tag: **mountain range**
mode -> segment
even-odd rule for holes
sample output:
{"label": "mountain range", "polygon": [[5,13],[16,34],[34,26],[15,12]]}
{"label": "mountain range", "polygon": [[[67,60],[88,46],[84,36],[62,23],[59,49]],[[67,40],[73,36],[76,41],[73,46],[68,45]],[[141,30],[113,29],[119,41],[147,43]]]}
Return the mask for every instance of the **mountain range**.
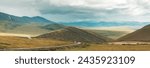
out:
{"label": "mountain range", "polygon": [[133,27],[134,26],[135,27],[136,25],[136,27],[148,25],[150,23],[148,22],[139,22],[131,21],[117,22],[112,22],[98,21],[100,22],[92,21],[79,21],[75,22],[61,22],[61,24],[63,24],[67,26],[81,27],[111,27],[116,26],[114,27],[121,26],[129,26]]}
{"label": "mountain range", "polygon": [[42,17],[38,16],[33,17],[29,17],[25,16],[21,17],[16,16],[7,14],[5,13],[0,12],[0,32],[7,33],[19,33],[28,34],[32,34],[34,35],[48,32],[52,30],[55,30],[60,29],[66,27],[63,25],[61,25],[54,22],[46,19]]}

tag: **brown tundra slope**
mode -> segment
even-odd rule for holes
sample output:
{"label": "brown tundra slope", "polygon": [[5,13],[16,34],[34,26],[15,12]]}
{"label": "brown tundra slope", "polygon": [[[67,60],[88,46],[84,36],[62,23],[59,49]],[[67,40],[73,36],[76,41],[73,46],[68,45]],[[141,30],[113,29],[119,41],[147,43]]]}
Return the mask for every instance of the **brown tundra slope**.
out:
{"label": "brown tundra slope", "polygon": [[49,33],[38,36],[37,38],[43,38],[52,39],[61,40],[72,41],[87,42],[92,42],[101,43],[106,42],[112,40],[108,38],[97,34],[88,32],[84,30],[74,27],[66,27],[66,28],[59,30],[54,31]]}
{"label": "brown tundra slope", "polygon": [[139,41],[150,42],[150,25],[148,25],[132,33],[126,35],[118,39],[118,41]]}

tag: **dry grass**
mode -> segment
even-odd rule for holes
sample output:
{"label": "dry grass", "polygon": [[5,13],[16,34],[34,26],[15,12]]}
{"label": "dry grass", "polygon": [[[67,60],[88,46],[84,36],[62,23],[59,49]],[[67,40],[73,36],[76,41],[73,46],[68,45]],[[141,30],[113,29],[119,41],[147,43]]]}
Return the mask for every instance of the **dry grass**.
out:
{"label": "dry grass", "polygon": [[84,48],[80,48],[68,49],[70,51],[150,51],[150,45],[113,45],[99,44],[92,44],[89,46]]}
{"label": "dry grass", "polygon": [[[0,49],[5,48],[31,48],[42,47],[57,46],[63,45],[72,44],[72,42],[62,41],[48,39],[44,39],[38,38],[39,39],[35,38],[31,39],[18,37],[9,37],[1,36],[0,39]],[[70,51],[150,51],[150,45],[115,45],[99,44],[88,44],[91,46],[82,47],[67,49],[65,50]]]}
{"label": "dry grass", "polygon": [[41,38],[37,39],[36,38],[30,39],[26,38],[14,37],[5,37],[1,36],[0,39],[0,48],[27,48],[42,47],[55,46],[64,45],[71,44],[71,42],[61,41],[56,40],[44,39],[39,39]]}

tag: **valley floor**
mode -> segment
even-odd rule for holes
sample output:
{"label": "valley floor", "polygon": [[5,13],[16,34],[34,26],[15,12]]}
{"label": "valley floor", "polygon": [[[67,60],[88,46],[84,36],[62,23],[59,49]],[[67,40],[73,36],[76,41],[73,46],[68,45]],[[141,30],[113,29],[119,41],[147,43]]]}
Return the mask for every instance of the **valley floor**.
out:
{"label": "valley floor", "polygon": [[29,50],[33,51],[32,50],[38,51],[42,49],[42,50],[51,51],[51,50],[54,51],[61,51],[59,50],[64,51],[150,51],[150,44],[144,45],[140,44],[142,45],[138,44],[140,45],[135,44],[133,45],[134,44],[129,45],[125,45],[109,44],[95,44],[89,43],[91,44],[87,43],[89,44],[85,43],[76,43],[67,41],[63,41],[48,39],[36,38],[28,39],[30,38],[16,37],[11,37],[1,36],[0,41],[0,49],[6,49],[5,51],[7,51],[7,49],[16,49],[20,48],[19,49],[21,52],[22,50],[23,49],[31,51]]}
{"label": "valley floor", "polygon": [[39,39],[35,38],[29,39],[30,38],[18,37],[10,36],[8,37],[4,36],[0,36],[0,49],[4,49],[17,48],[37,48],[44,47],[55,46],[68,45],[73,43],[66,41],[53,40],[49,39],[45,39],[37,38]]}
{"label": "valley floor", "polygon": [[91,45],[83,48],[79,48],[69,49],[66,51],[150,51],[150,45],[114,45],[100,44],[89,44]]}

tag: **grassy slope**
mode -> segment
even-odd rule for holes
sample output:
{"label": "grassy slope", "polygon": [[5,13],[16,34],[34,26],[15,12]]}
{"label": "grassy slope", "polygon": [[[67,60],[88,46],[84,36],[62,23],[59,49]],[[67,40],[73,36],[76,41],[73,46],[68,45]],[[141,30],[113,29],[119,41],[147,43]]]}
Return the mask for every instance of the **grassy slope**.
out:
{"label": "grassy slope", "polygon": [[144,41],[149,42],[150,40],[150,25],[148,25],[136,31],[129,34],[118,39],[118,41]]}
{"label": "grassy slope", "polygon": [[24,24],[18,23],[7,21],[1,21],[0,19],[0,32],[3,33],[13,33],[22,34],[35,35],[39,35],[50,32],[50,31],[60,29],[66,27],[64,25],[53,23],[55,24],[43,24],[35,22],[25,23]]}
{"label": "grassy slope", "polygon": [[107,40],[111,40],[111,39],[104,37],[100,35],[96,35],[88,32],[84,30],[73,27],[66,27],[66,28],[59,30],[55,31],[45,34],[39,36],[36,38],[46,38],[53,39],[62,40],[71,41],[75,41],[90,42],[94,42],[101,43],[109,41]]}
{"label": "grassy slope", "polygon": [[60,41],[56,40],[44,39],[34,39],[36,38],[31,39],[18,37],[7,37],[1,36],[0,39],[0,48],[28,48],[41,47],[56,46],[69,44],[72,42]]}
{"label": "grassy slope", "polygon": [[83,48],[78,48],[70,49],[66,49],[69,51],[150,51],[150,45],[113,45],[99,44],[91,44],[90,46]]}
{"label": "grassy slope", "polygon": [[14,33],[19,33],[31,35],[39,35],[45,33],[50,32],[50,30],[48,30],[40,28],[40,25],[42,24],[38,24],[33,23],[29,24],[28,24],[17,27],[14,29],[7,32]]}
{"label": "grassy slope", "polygon": [[103,30],[91,30],[87,29],[89,30],[85,29],[88,31],[93,33],[94,31],[94,33],[102,35],[109,38],[116,39],[117,39],[129,33],[127,32],[119,31],[115,31]]}

